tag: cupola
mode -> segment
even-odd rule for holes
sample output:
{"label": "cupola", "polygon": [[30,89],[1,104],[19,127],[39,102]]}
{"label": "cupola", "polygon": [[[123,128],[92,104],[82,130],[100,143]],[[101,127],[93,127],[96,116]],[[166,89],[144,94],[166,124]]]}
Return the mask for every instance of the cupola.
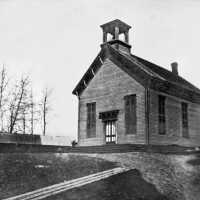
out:
{"label": "cupola", "polygon": [[[110,44],[117,49],[123,51],[130,53],[131,46],[129,43],[129,29],[132,27],[118,19],[111,21],[100,26],[102,28],[103,32],[103,45],[104,43],[108,43]],[[109,38],[110,35],[110,40]]]}

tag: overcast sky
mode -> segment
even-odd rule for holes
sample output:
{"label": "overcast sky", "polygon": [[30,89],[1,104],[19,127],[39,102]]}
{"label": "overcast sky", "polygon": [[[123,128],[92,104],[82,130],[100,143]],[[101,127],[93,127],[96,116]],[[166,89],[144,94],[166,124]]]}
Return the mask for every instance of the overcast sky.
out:
{"label": "overcast sky", "polygon": [[53,88],[52,101],[53,111],[48,126],[48,135],[64,135],[72,138],[76,138],[77,130],[77,100],[76,96],[72,95],[72,91],[78,82],[100,50],[100,45],[102,42],[102,31],[99,26],[100,25],[117,18],[132,26],[130,33],[130,43],[132,46],[132,53],[151,61],[164,67],[170,70],[170,63],[176,60],[179,64],[179,74],[200,88],[200,80],[199,76],[200,70],[200,1],[198,0],[92,0],[81,0],[77,1],[73,0],[0,0],[0,64],[5,63],[10,75],[16,77],[22,74],[29,74],[33,82],[36,94],[46,86]]}

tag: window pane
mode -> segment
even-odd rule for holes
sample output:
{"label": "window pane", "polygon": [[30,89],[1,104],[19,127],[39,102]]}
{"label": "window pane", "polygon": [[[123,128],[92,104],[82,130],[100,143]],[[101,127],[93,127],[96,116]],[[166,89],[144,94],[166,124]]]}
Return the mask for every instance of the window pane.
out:
{"label": "window pane", "polygon": [[182,133],[183,137],[189,138],[187,137],[189,137],[188,124],[188,104],[183,102],[182,102],[181,106],[182,110]]}
{"label": "window pane", "polygon": [[159,129],[159,134],[164,135],[166,133],[166,129],[165,120],[166,122],[165,117],[165,96],[159,95],[158,98],[158,113],[159,111],[158,115]]}
{"label": "window pane", "polygon": [[88,103],[87,106],[87,137],[95,137],[96,133],[96,103]]}
{"label": "window pane", "polygon": [[129,96],[125,96],[124,101],[125,99],[125,122],[126,134],[136,134],[136,95],[127,95]]}

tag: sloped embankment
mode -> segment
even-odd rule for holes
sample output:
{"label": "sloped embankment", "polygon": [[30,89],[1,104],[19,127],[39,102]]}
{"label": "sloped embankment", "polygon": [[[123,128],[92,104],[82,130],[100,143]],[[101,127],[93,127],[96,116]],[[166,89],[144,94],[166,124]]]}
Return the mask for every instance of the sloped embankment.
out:
{"label": "sloped embankment", "polygon": [[166,196],[171,200],[199,200],[200,192],[200,155],[166,155],[155,153],[133,152],[135,153],[126,153],[104,154],[88,154],[88,156],[96,157],[115,162],[118,162],[119,165],[137,169],[141,172],[143,178],[148,182],[154,185],[158,190],[162,194]]}
{"label": "sloped embankment", "polygon": [[6,198],[21,194],[35,190],[44,187],[84,176],[102,171],[113,168],[116,166],[115,164],[102,159],[95,158],[90,158],[86,156],[70,155],[66,154],[62,154],[44,153],[27,153],[23,154],[19,153],[0,153],[0,199]]}

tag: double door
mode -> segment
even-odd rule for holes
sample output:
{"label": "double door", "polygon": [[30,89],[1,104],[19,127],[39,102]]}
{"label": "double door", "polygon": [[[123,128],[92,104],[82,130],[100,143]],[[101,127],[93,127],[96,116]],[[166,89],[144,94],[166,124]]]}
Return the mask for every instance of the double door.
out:
{"label": "double door", "polygon": [[105,123],[105,134],[106,144],[113,143],[115,144],[116,142],[117,133],[116,126],[116,121],[112,120],[107,121],[103,122]]}

